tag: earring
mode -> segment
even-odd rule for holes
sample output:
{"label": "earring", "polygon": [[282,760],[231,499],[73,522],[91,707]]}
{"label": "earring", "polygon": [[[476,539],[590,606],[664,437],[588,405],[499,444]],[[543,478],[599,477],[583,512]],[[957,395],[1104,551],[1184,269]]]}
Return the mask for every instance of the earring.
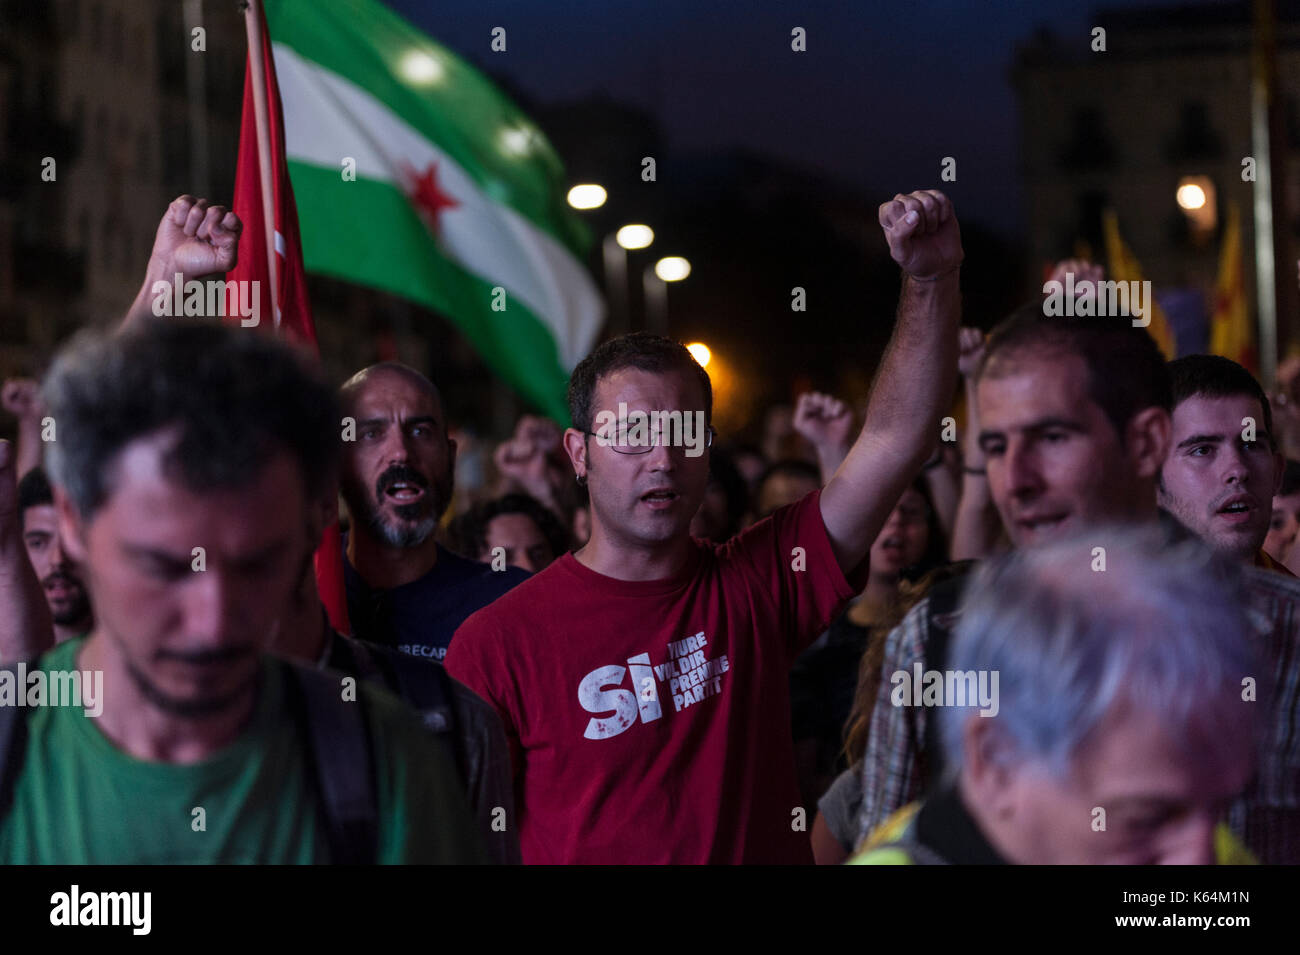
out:
{"label": "earring", "polygon": [[584,487],[587,485],[587,479],[585,474],[575,474],[575,480],[578,485]]}

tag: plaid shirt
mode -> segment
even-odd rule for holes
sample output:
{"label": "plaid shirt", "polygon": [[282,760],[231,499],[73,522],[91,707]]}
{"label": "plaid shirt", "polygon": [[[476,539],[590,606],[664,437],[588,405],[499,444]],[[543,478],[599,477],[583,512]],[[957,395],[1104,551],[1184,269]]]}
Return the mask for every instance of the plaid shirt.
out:
{"label": "plaid shirt", "polygon": [[[1228,823],[1262,863],[1300,864],[1300,579],[1267,569],[1246,568],[1243,583],[1261,636],[1260,659],[1270,669],[1269,680],[1258,681],[1261,703],[1272,703],[1272,717],[1260,756],[1256,782],[1229,810]],[[887,637],[881,674],[882,684],[872,716],[866,752],[861,765],[863,796],[858,825],[859,843],[894,812],[922,796],[928,781],[923,756],[929,724],[925,706],[892,706],[890,675],[899,670],[909,673],[917,660],[926,668],[930,600],[922,600]]]}
{"label": "plaid shirt", "polygon": [[881,670],[881,684],[871,718],[866,750],[861,765],[863,795],[858,822],[858,843],[862,842],[874,829],[903,807],[921,798],[924,786],[921,758],[927,729],[926,706],[894,706],[891,701],[892,682],[889,677],[898,670],[911,674],[914,662],[920,661],[924,670],[929,626],[929,598],[916,605],[887,636]]}

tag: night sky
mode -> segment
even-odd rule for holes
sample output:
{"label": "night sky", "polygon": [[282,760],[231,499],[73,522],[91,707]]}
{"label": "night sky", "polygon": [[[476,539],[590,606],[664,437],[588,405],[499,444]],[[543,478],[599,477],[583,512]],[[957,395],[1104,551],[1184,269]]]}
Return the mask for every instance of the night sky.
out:
{"label": "night sky", "polygon": [[[695,154],[747,148],[832,177],[859,190],[874,203],[896,192],[937,184],[941,157],[957,158],[958,182],[946,185],[964,219],[977,220],[1008,236],[1022,231],[1020,184],[1016,172],[1019,130],[1010,70],[1015,46],[1042,25],[1087,47],[1096,4],[1047,0],[823,0],[819,2],[647,0],[385,0],[420,28],[478,66],[503,75],[543,103],[573,100],[601,92],[655,113],[675,154]],[[490,52],[490,30],[497,25],[507,28],[507,52]],[[795,25],[807,29],[807,53],[792,52],[790,32]],[[1160,5],[1134,0],[1109,0],[1101,8]]]}

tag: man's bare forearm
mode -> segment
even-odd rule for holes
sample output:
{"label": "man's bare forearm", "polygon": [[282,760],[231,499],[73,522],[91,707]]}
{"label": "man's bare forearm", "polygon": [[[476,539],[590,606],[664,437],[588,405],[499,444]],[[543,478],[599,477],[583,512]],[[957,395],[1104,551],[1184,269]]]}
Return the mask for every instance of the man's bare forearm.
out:
{"label": "man's bare forearm", "polygon": [[1000,528],[1000,520],[993,504],[986,471],[986,461],[978,440],[979,424],[975,382],[969,376],[965,383],[967,418],[963,441],[963,478],[955,523],[950,539],[950,560],[978,559],[989,555],[995,546]]}
{"label": "man's bare forearm", "polygon": [[864,424],[858,443],[870,437],[873,448],[885,444],[907,454],[907,471],[914,472],[924,463],[935,443],[939,418],[950,405],[955,384],[958,328],[960,313],[959,273],[955,271],[929,282],[904,277],[896,325],[873,386]]}
{"label": "man's bare forearm", "polygon": [[41,437],[41,422],[39,418],[21,420],[16,433],[16,474],[19,480],[32,470],[40,466],[42,462],[44,446]]}
{"label": "man's bare forearm", "polygon": [[153,316],[152,304],[154,299],[153,288],[156,282],[163,281],[170,283],[174,280],[174,276],[165,274],[166,264],[151,257],[144,280],[136,298],[128,310],[118,330],[123,331]]}
{"label": "man's bare forearm", "polygon": [[897,324],[874,384],[864,426],[848,455],[823,492],[823,516],[841,567],[849,570],[860,562],[899,497],[925,461],[936,439],[939,417],[951,400],[956,370],[956,337],[960,314],[959,276],[955,271],[931,283],[905,278]]}

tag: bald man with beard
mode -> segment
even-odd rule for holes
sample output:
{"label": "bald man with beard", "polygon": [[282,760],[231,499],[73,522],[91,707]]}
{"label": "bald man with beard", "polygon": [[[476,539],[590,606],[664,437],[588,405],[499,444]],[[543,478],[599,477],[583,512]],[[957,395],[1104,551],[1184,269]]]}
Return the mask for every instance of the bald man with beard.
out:
{"label": "bald man with beard", "polygon": [[396,362],[382,362],[359,371],[340,389],[344,414],[355,422],[355,440],[344,440],[341,490],[353,520],[346,540],[344,569],[349,613],[358,637],[416,656],[441,662],[455,630],[465,619],[529,576],[526,572],[510,566],[495,572],[491,566],[462,558],[438,544],[435,531],[452,498],[456,443],[448,436],[441,398],[434,384],[414,369]]}

